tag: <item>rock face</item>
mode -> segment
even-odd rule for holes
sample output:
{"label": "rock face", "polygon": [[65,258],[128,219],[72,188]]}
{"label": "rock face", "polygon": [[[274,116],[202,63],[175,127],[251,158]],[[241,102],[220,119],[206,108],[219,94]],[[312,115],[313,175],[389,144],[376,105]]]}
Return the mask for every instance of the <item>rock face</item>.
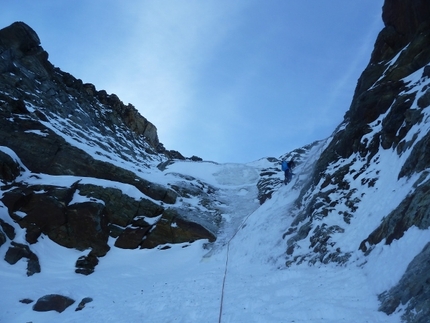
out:
{"label": "rock face", "polygon": [[[378,36],[368,65],[359,79],[350,108],[345,115],[344,120],[327,141],[326,147],[316,162],[311,180],[304,186],[293,210],[295,218],[292,225],[284,235],[286,242],[287,265],[305,262],[312,264],[330,263],[347,264],[359,248],[365,257],[382,244],[389,244],[402,238],[413,226],[425,231],[430,228],[429,170],[430,166],[429,146],[430,142],[429,110],[430,100],[430,2],[422,0],[385,0],[382,16],[385,26]],[[402,309],[405,322],[427,322],[430,312],[428,291],[430,282],[424,272],[428,266],[428,246],[410,264],[403,277],[396,286],[380,295],[381,305],[380,310],[389,314]],[[362,202],[371,200],[370,194],[379,194],[384,189],[389,194],[406,184],[411,189],[403,195],[403,200],[394,201],[390,214],[377,214],[381,221],[368,232],[363,232],[364,239],[355,243],[356,250],[342,244],[339,237],[346,235],[351,225],[370,215],[363,212]],[[381,165],[393,165],[390,175]],[[382,178],[392,187],[383,187]]]}
{"label": "rock face", "polygon": [[34,311],[42,312],[51,311],[56,311],[60,313],[67,309],[70,306],[76,301],[68,297],[56,294],[51,294],[42,297],[38,299],[33,308]]}
{"label": "rock face", "polygon": [[12,265],[16,263],[23,258],[27,258],[28,263],[27,266],[27,276],[31,276],[36,273],[40,273],[41,270],[38,258],[34,253],[30,251],[29,247],[25,245],[13,242],[12,242],[10,247],[6,253],[5,257],[5,261]]}
{"label": "rock face", "polygon": [[[200,239],[215,240],[213,232],[177,213],[175,205],[182,191],[149,181],[145,176],[151,169],[172,159],[185,159],[179,152],[166,150],[159,141],[156,127],[145,118],[130,104],[126,105],[114,94],[109,94],[53,66],[48,59],[48,54],[40,45],[40,40],[35,31],[20,21],[0,30],[0,245],[9,245],[5,260],[12,264],[23,258],[28,260],[28,276],[41,271],[37,256],[31,251],[32,245],[47,237],[61,246],[89,252],[76,260],[76,272],[85,275],[91,274],[101,258],[110,250],[109,237],[115,238],[114,247],[133,249],[138,248],[153,248],[164,244],[188,242]],[[24,230],[25,244],[15,242],[15,230]]]}
{"label": "rock face", "polygon": [[[19,94],[23,89],[32,91],[26,95],[31,97],[31,92],[34,92],[35,87],[39,90],[48,92],[48,96],[43,98],[32,98],[38,100],[42,100],[44,104],[51,103],[51,108],[56,106],[51,100],[61,99],[61,112],[64,116],[76,110],[77,106],[69,96],[79,96],[79,104],[92,104],[95,98],[100,103],[112,109],[111,122],[117,125],[124,124],[136,134],[144,136],[152,147],[156,148],[159,144],[157,133],[155,126],[142,117],[132,105],[125,106],[115,94],[109,95],[104,91],[97,91],[93,84],[85,84],[71,75],[63,72],[53,66],[48,60],[48,54],[40,46],[40,40],[36,33],[28,26],[21,22],[16,22],[0,31],[0,36],[2,49],[2,62],[0,66],[0,72],[5,73],[9,84],[1,84],[12,86],[18,82],[19,86],[13,92]],[[29,98],[18,95],[15,100],[13,110],[25,112],[26,108],[23,100],[29,102]]]}
{"label": "rock face", "polygon": [[404,317],[405,321],[419,322],[422,323],[428,322],[429,317],[428,312],[430,305],[430,243],[428,243],[422,251],[413,260],[409,265],[405,273],[397,285],[388,291],[380,295],[379,298],[381,302],[380,310],[388,314],[393,313],[401,304],[406,305],[406,309]]}

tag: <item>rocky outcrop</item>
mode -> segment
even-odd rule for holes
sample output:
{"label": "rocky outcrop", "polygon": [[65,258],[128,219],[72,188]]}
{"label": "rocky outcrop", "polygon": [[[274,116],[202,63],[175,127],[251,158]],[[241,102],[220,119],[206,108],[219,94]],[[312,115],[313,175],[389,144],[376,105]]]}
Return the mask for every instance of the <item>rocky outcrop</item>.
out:
{"label": "rocky outcrop", "polygon": [[[42,271],[31,248],[45,236],[63,247],[88,250],[88,254],[77,259],[75,272],[86,275],[93,273],[99,261],[110,249],[109,238],[115,238],[115,247],[131,249],[204,239],[215,240],[214,235],[199,224],[184,218],[175,213],[176,203],[182,191],[166,185],[157,184],[144,178],[149,169],[172,159],[185,159],[179,152],[166,150],[159,141],[156,127],[139,113],[132,104],[125,105],[115,94],[110,94],[63,71],[51,64],[48,59],[48,54],[40,45],[40,38],[26,23],[16,22],[0,31],[0,202],[0,245],[11,244],[6,259],[11,265],[22,258],[29,259],[28,275]],[[15,243],[15,229],[11,224],[13,220],[25,233],[25,244]],[[61,176],[73,177],[73,182],[62,183]],[[36,179],[37,184],[30,184],[28,179]],[[171,225],[171,229],[165,229],[165,223]],[[50,178],[49,183],[44,183],[45,178]]]}
{"label": "rocky outcrop", "polygon": [[268,161],[274,164],[274,166],[262,170],[260,174],[260,178],[257,184],[258,192],[258,199],[260,204],[263,204],[266,200],[271,198],[273,193],[280,187],[283,182],[280,178],[274,178],[273,174],[274,175],[279,174],[281,171],[280,167],[276,167],[280,165],[281,161],[275,158],[268,158]]}
{"label": "rocky outcrop", "polygon": [[[6,110],[9,106],[5,103],[5,109],[0,110],[0,117],[2,117],[0,132],[2,136],[0,144],[6,146],[15,151],[19,152],[19,156],[25,165],[34,172],[56,175],[73,175],[99,178],[108,180],[121,182],[130,184],[136,187],[146,195],[154,199],[163,201],[170,204],[174,203],[177,195],[172,191],[166,188],[138,177],[133,172],[116,166],[110,163],[98,160],[91,156],[81,149],[75,147],[70,144],[63,138],[45,126],[40,119],[23,118],[15,117]],[[3,170],[4,176],[13,179],[17,172],[17,168],[10,164],[11,161],[4,160],[1,165]],[[11,117],[14,118],[13,122],[6,120]]]}
{"label": "rocky outcrop", "polygon": [[207,239],[211,242],[215,241],[216,238],[214,234],[200,224],[193,222],[191,222],[182,217],[173,209],[166,209],[162,216],[153,230],[152,229],[140,245],[144,248],[153,248],[159,245],[169,243],[173,243],[192,242],[199,239]]}
{"label": "rocky outcrop", "polygon": [[[159,144],[156,127],[145,118],[130,104],[124,105],[115,94],[108,95],[105,91],[97,91],[94,85],[86,83],[54,67],[48,60],[48,55],[40,45],[39,37],[29,26],[21,22],[16,22],[0,31],[0,48],[2,61],[0,67],[0,71],[5,79],[2,86],[8,88],[14,94],[21,94],[15,96],[28,102],[37,101],[44,104],[49,103],[54,106],[51,101],[58,99],[63,103],[61,109],[64,115],[75,110],[76,103],[70,97],[76,97],[79,104],[93,104],[97,102],[111,109],[112,114],[109,118],[110,122],[116,125],[124,124],[137,135],[145,137],[152,148],[156,149]],[[35,97],[30,93],[35,93],[35,90],[48,94],[44,97]],[[21,110],[25,111],[21,100]],[[18,85],[15,89],[11,87]],[[23,94],[23,90],[28,92]]]}
{"label": "rocky outcrop", "polygon": [[[76,301],[69,297],[57,294],[50,294],[42,297],[37,300],[33,307],[33,310],[39,312],[55,311],[61,313],[76,302]],[[90,297],[84,297],[81,301],[76,308],[75,311],[79,311],[84,309],[86,304],[90,303],[94,300]],[[34,303],[32,299],[24,298],[19,301],[24,304],[29,304]]]}
{"label": "rocky outcrop", "polygon": [[[15,23],[1,30],[0,37],[0,139],[0,145],[6,146],[18,153],[24,164],[32,171],[56,175],[70,175],[89,176],[133,184],[149,197],[169,203],[175,203],[176,194],[165,188],[137,177],[134,173],[110,163],[94,157],[66,140],[71,137],[76,138],[77,142],[90,141],[90,145],[101,149],[95,154],[102,154],[103,149],[123,159],[130,160],[136,157],[139,152],[136,147],[143,149],[138,159],[150,159],[151,155],[156,155],[159,143],[155,127],[137,112],[132,105],[125,106],[115,94],[109,95],[104,91],[97,91],[93,85],[83,83],[72,76],[52,66],[47,59],[48,55],[40,46],[40,42],[35,32],[23,23]],[[17,169],[0,156],[0,177],[10,181],[17,175]]]}
{"label": "rocky outcrop", "polygon": [[430,228],[430,198],[429,194],[430,186],[430,181],[427,181],[420,185],[400,203],[398,207],[385,217],[377,229],[374,230],[360,245],[360,249],[365,252],[374,245],[379,243],[384,240],[387,245],[391,244],[393,240],[399,240],[410,227],[415,226],[421,229],[426,229]]}
{"label": "rocky outcrop", "polygon": [[[1,200],[6,207],[10,216],[25,232],[25,239],[30,244],[37,243],[41,235],[45,235],[58,244],[68,248],[74,248],[80,250],[91,250],[88,256],[79,258],[76,264],[76,272],[87,275],[92,273],[98,262],[97,258],[105,255],[110,249],[108,242],[109,237],[116,238],[115,246],[124,249],[151,248],[165,244],[189,242],[199,239],[215,240],[215,235],[200,224],[187,220],[179,215],[174,209],[167,209],[149,199],[136,199],[125,194],[119,189],[99,186],[91,184],[81,184],[79,180],[69,187],[48,185],[41,185],[31,186],[22,184],[11,188],[3,194]],[[15,234],[12,226],[1,219],[0,224],[9,239],[13,240]],[[29,259],[29,266],[36,257],[26,245],[22,249],[27,253],[19,253]],[[16,263],[20,258],[8,257],[7,261],[12,264]],[[32,274],[40,271],[40,267],[36,270],[28,270]],[[84,200],[73,202],[72,200],[79,197]],[[3,234],[0,238],[6,242],[6,235]],[[15,252],[15,249],[10,249],[11,253]]]}
{"label": "rocky outcrop", "polygon": [[50,294],[39,298],[33,307],[33,310],[38,312],[55,311],[61,313],[65,310],[70,306],[76,302],[72,299],[66,296],[55,294]]}
{"label": "rocky outcrop", "polygon": [[20,173],[20,168],[18,164],[8,155],[0,151],[0,180],[7,182],[12,182]]}
{"label": "rocky outcrop", "polygon": [[77,261],[76,262],[76,268],[75,272],[79,274],[88,275],[93,273],[95,269],[96,266],[98,265],[99,261],[97,257],[94,253],[90,252],[88,255],[79,257]]}
{"label": "rocky outcrop", "polygon": [[30,27],[25,24],[21,22],[15,22],[10,26],[6,28],[0,29],[0,43],[1,45],[24,55],[28,54],[41,53],[40,40],[37,34]]}
{"label": "rocky outcrop", "polygon": [[75,310],[75,311],[79,311],[83,309],[84,309],[85,305],[92,302],[94,300],[90,297],[86,297],[81,300],[81,301],[78,305],[78,306]]}
{"label": "rocky outcrop", "polygon": [[28,243],[36,243],[40,235],[44,234],[60,245],[70,248],[75,248],[79,250],[84,250],[91,248],[97,256],[104,256],[109,249],[107,242],[109,236],[108,226],[107,228],[108,221],[105,212],[105,207],[99,202],[86,202],[78,204],[67,205],[73,195],[73,188],[67,189],[55,187],[26,187],[24,190],[20,189],[16,189],[6,194],[3,199],[3,203],[7,206],[10,215],[22,228],[26,229],[26,239]]}
{"label": "rocky outcrop", "polygon": [[12,240],[15,238],[15,231],[14,227],[10,224],[6,222],[2,219],[0,219],[0,232],[4,233],[6,237]]}
{"label": "rocky outcrop", "polygon": [[429,319],[430,297],[430,243],[428,243],[421,252],[411,262],[408,266],[403,276],[396,286],[378,296],[381,302],[379,310],[391,315],[400,305],[405,307],[405,310],[402,319],[407,322],[426,323]]}
{"label": "rocky outcrop", "polygon": [[20,244],[12,241],[11,246],[6,253],[5,257],[5,261],[12,265],[16,263],[23,258],[27,258],[27,276],[31,276],[36,273],[40,273],[41,269],[38,258],[30,249],[27,245]]}
{"label": "rocky outcrop", "polygon": [[382,17],[385,27],[381,32],[377,39],[371,61],[376,63],[389,58],[389,55],[395,54],[422,30],[427,29],[429,23],[428,19],[430,12],[429,4],[424,0],[413,0],[409,1],[395,0],[386,0],[383,6]]}
{"label": "rocky outcrop", "polygon": [[[371,154],[367,156],[369,160],[382,143],[385,149],[395,146],[402,140],[412,125],[419,121],[420,113],[409,109],[416,94],[410,93],[399,96],[403,91],[407,90],[407,86],[402,79],[428,64],[430,60],[430,23],[429,19],[430,9],[428,2],[421,0],[402,1],[398,0],[388,0],[384,3],[382,16],[385,24],[376,41],[369,64],[359,78],[350,109],[346,113],[344,122],[347,126],[336,132],[331,144],[324,152],[317,166],[318,173],[327,168],[328,163],[341,158],[348,158],[353,153],[359,153],[365,156],[370,148]],[[369,131],[368,124],[374,121],[388,110],[391,107],[390,114],[384,120],[384,125],[380,136],[376,137],[374,142],[366,143],[361,142],[362,137]],[[395,64],[387,67],[387,63],[401,52]],[[387,40],[387,34],[392,36]]]}

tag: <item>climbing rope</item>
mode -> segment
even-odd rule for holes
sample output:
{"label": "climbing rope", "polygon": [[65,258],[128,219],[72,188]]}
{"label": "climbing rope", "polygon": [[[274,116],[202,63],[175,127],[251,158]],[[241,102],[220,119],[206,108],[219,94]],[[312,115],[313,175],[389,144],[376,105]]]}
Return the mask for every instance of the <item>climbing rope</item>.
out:
{"label": "climbing rope", "polygon": [[249,218],[255,211],[254,209],[254,211],[247,215],[242,222],[238,228],[234,233],[232,236],[223,246],[227,246],[226,257],[225,268],[221,292],[220,305],[219,318],[218,322],[221,323],[222,319],[223,310],[223,306],[225,290],[225,285],[228,269],[229,256],[230,248],[230,242],[234,239],[238,232],[242,229]]}
{"label": "climbing rope", "polygon": [[219,318],[218,322],[221,323],[222,320],[223,308],[224,295],[225,285],[227,273],[228,264],[229,256],[229,252],[230,242],[228,242],[227,245],[227,252],[226,259],[225,268],[222,286],[220,304]]}
{"label": "climbing rope", "polygon": [[[223,307],[225,290],[226,276],[227,278],[230,247],[230,242],[234,239],[238,232],[242,229],[249,218],[255,211],[255,210],[245,217],[241,224],[231,237],[223,246],[227,246],[226,256],[225,267],[222,286],[221,293],[220,303],[220,307],[218,323],[222,323]],[[298,184],[299,178],[302,173],[309,162],[308,158],[303,165],[302,165],[300,174],[298,174],[298,175],[292,187],[293,187]],[[322,144],[319,148],[318,154],[320,154],[322,150],[325,147]]]}

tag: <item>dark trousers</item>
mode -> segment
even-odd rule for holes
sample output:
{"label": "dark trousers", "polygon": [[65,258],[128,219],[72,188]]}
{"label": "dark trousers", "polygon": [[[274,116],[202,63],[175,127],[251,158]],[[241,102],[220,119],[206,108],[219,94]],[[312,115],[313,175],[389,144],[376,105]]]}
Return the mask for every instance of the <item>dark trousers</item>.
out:
{"label": "dark trousers", "polygon": [[292,173],[290,169],[286,169],[284,173],[285,173],[285,182],[287,182],[287,183],[291,181],[292,177]]}

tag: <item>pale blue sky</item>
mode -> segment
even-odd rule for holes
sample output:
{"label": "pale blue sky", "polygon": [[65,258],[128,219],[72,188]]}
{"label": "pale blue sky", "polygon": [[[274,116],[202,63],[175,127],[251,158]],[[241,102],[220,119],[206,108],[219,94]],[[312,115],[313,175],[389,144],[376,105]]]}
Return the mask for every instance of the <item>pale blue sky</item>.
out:
{"label": "pale blue sky", "polygon": [[293,149],[329,136],[341,121],[350,104],[357,80],[369,60],[377,34],[382,28],[381,11],[383,0],[181,0],[120,0],[23,0],[17,1],[1,0],[0,29],[16,21],[24,21],[38,33],[43,47],[50,55],[50,61],[62,70],[111,93],[117,94],[124,103],[131,103],[150,121],[156,125],[160,140],[167,149],[174,149],[189,157],[193,155],[219,162],[246,162],[269,156],[277,157]]}

